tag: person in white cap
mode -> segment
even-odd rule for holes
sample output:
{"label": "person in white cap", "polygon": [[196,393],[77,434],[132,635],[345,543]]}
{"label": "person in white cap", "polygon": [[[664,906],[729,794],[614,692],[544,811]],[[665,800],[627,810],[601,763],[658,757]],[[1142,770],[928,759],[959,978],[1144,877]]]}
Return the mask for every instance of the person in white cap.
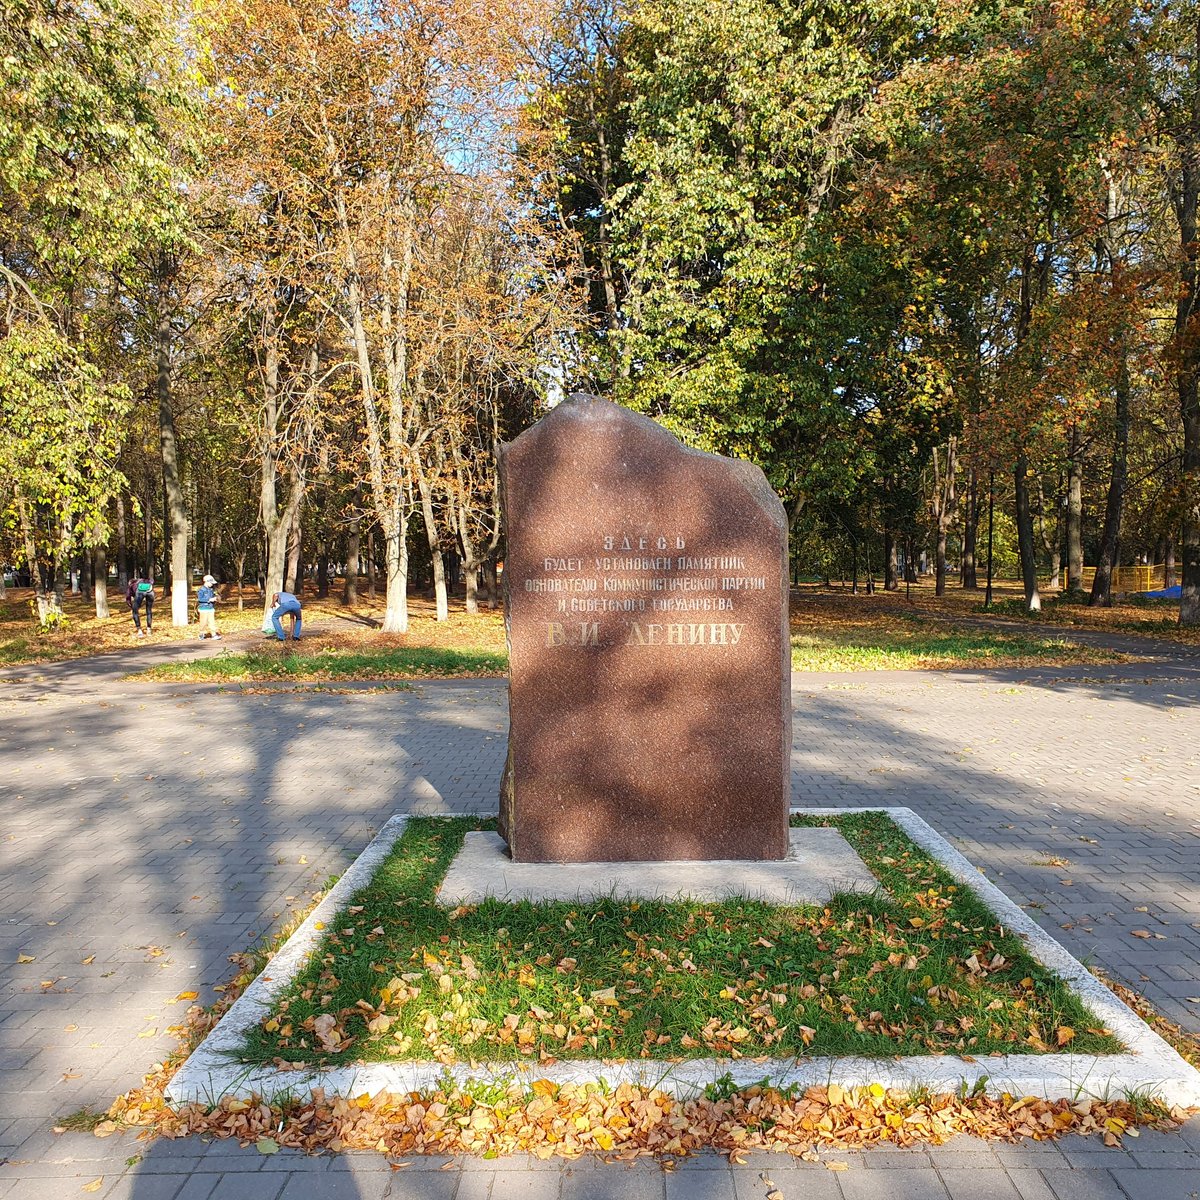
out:
{"label": "person in white cap", "polygon": [[221,636],[217,630],[215,614],[215,603],[218,598],[216,590],[216,579],[210,574],[203,577],[202,585],[197,591],[197,607],[200,632],[199,636],[200,640],[210,637],[215,640],[221,640]]}

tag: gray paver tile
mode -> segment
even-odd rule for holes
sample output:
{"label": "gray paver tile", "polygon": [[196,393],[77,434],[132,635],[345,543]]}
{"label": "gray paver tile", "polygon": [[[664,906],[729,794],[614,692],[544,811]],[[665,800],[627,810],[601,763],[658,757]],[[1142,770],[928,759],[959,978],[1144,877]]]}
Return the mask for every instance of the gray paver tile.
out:
{"label": "gray paver tile", "polygon": [[1108,1171],[1071,1169],[1049,1169],[1042,1172],[1057,1200],[1125,1200],[1124,1193]]}
{"label": "gray paver tile", "polygon": [[285,1172],[265,1171],[247,1175],[242,1175],[232,1172],[221,1174],[211,1200],[276,1200],[290,1177]]}
{"label": "gray paver tile", "polygon": [[631,1166],[620,1164],[593,1171],[565,1173],[561,1176],[561,1200],[662,1200],[664,1193],[663,1173],[657,1164],[638,1163]]}
{"label": "gray paver tile", "polygon": [[[111,1187],[106,1186],[96,1194],[104,1200],[174,1200],[184,1183],[184,1176],[139,1176],[134,1171],[114,1178]],[[76,1188],[71,1190],[70,1195],[85,1195]],[[272,1195],[263,1200],[275,1200]]]}
{"label": "gray paver tile", "polygon": [[1002,1166],[1007,1169],[1018,1168],[1054,1169],[1067,1167],[1067,1161],[1059,1144],[1047,1142],[1041,1143],[1025,1141],[1017,1145],[1002,1145],[997,1148],[996,1156]]}
{"label": "gray paver tile", "polygon": [[[381,1175],[361,1177],[353,1181],[360,1190],[330,1194],[330,1200],[379,1200],[384,1196],[389,1200],[452,1200],[459,1182],[458,1172],[411,1174],[401,1172],[388,1181]],[[300,1190],[288,1194],[281,1200],[306,1200],[311,1194],[311,1188],[308,1192]],[[381,1185],[383,1190],[372,1190]]]}
{"label": "gray paver tile", "polygon": [[839,1174],[839,1182],[846,1200],[945,1200],[948,1194],[937,1174],[933,1169],[927,1167],[903,1171],[891,1171],[853,1170]]}
{"label": "gray paver tile", "polygon": [[1075,1169],[1094,1170],[1107,1170],[1134,1166],[1133,1156],[1127,1148],[1107,1148],[1100,1146],[1094,1141],[1081,1143],[1068,1142],[1063,1145],[1063,1152],[1069,1166]]}
{"label": "gray paver tile", "polygon": [[[1192,1170],[1200,1177],[1200,1152],[1181,1149],[1176,1151],[1157,1151],[1143,1152],[1140,1146],[1133,1152],[1131,1165],[1144,1169],[1163,1170],[1167,1169]],[[1126,1164],[1121,1164],[1112,1170],[1125,1169]]]}
{"label": "gray paver tile", "polygon": [[[541,1173],[536,1175],[525,1175],[513,1172],[498,1173],[492,1177],[490,1200],[557,1200],[560,1190],[560,1178],[558,1174]],[[467,1194],[460,1190],[454,1200],[467,1200]],[[469,1177],[463,1176],[463,1184],[467,1183]]]}
{"label": "gray paver tile", "polygon": [[[765,1175],[787,1200],[841,1200],[842,1192],[838,1182],[839,1174],[818,1166],[798,1168],[789,1164],[766,1170]],[[750,1173],[739,1167],[733,1167],[733,1174],[737,1200],[762,1200],[769,1190],[767,1185],[758,1172]]]}
{"label": "gray paver tile", "polygon": [[[665,1200],[734,1200],[736,1194],[734,1177],[727,1165],[724,1170],[695,1170],[681,1173],[667,1172],[664,1177]],[[818,1193],[816,1200],[821,1200]]]}
{"label": "gray paver tile", "polygon": [[1055,1200],[1053,1193],[1039,1170],[1031,1169],[1009,1169],[1007,1173],[1015,1188],[1022,1200]]}
{"label": "gray paver tile", "polygon": [[220,1177],[218,1174],[194,1173],[187,1178],[174,1200],[212,1200],[213,1194]]}
{"label": "gray paver tile", "polygon": [[864,1165],[870,1169],[882,1169],[889,1170],[927,1168],[932,1165],[929,1153],[924,1147],[907,1150],[895,1150],[873,1149],[863,1153]]}
{"label": "gray paver tile", "polygon": [[1198,1200],[1200,1196],[1200,1170],[1195,1169],[1181,1170],[1144,1171],[1122,1169],[1113,1172],[1114,1177],[1131,1200]]}
{"label": "gray paver tile", "polygon": [[1003,1168],[993,1149],[952,1149],[945,1147],[930,1147],[929,1158],[932,1165],[940,1170],[987,1170]]}
{"label": "gray paver tile", "polygon": [[[453,1200],[491,1200],[492,1190],[495,1172],[474,1171],[462,1173],[459,1184]],[[522,1182],[519,1180],[506,1186],[510,1187],[514,1196],[524,1194],[519,1190]]]}
{"label": "gray paver tile", "polygon": [[939,1172],[941,1179],[953,1200],[1021,1200],[1019,1193],[1006,1172],[1000,1167],[979,1169],[940,1168]]}

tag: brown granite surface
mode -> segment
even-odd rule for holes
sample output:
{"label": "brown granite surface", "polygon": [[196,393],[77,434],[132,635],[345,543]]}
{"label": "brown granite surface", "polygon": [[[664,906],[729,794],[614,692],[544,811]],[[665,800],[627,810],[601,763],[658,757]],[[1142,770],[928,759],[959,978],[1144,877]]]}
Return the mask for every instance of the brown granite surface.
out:
{"label": "brown granite surface", "polygon": [[688,449],[653,421],[595,396],[572,396],[500,452],[507,546],[504,576],[510,655],[510,732],[499,825],[515,860],[576,862],[783,858],[787,852],[791,729],[786,517],[782,506],[757,466]]}

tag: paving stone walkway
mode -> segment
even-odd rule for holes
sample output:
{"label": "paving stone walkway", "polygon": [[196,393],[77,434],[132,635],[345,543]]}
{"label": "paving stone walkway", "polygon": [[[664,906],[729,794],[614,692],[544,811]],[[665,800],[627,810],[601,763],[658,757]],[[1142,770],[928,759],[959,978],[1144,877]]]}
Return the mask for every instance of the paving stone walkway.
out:
{"label": "paving stone walkway", "polygon": [[[173,1044],[167,1031],[187,1006],[178,993],[195,989],[206,1002],[232,971],[227,958],[267,932],[353,858],[392,812],[493,811],[508,721],[503,681],[429,683],[404,692],[302,690],[247,694],[212,686],[122,683],[131,656],[112,657],[0,674],[0,1200],[86,1196],[162,1200],[349,1198],[635,1200],[746,1200],[767,1196],[769,1179],[785,1197],[1067,1200],[1072,1197],[1177,1200],[1200,1198],[1200,1118],[1176,1135],[1145,1134],[1116,1151],[1076,1138],[1049,1145],[994,1146],[970,1139],[932,1150],[829,1154],[812,1166],[769,1155],[734,1168],[717,1156],[702,1156],[666,1173],[656,1166],[419,1159],[396,1169],[379,1155],[265,1156],[227,1143],[157,1142],[51,1133],[55,1118],[85,1106],[104,1108]],[[915,808],[1080,957],[1097,962],[1192,1032],[1200,1027],[1200,852],[1200,659],[1184,653],[1126,666],[982,672],[803,675],[795,679],[794,798],[805,805],[905,804]],[[139,647],[139,662],[216,647]]]}

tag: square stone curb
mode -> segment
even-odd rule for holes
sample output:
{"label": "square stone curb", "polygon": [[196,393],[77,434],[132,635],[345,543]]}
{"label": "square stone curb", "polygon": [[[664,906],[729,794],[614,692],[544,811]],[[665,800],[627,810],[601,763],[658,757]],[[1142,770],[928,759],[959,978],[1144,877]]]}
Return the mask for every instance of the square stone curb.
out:
{"label": "square stone curb", "polygon": [[917,814],[908,808],[862,807],[858,808],[792,808],[792,815],[830,816],[877,811],[887,816],[959,882],[971,888],[1038,961],[1059,975],[1128,1050],[1116,1055],[1003,1055],[972,1063],[950,1055],[894,1059],[838,1058],[743,1060],[695,1059],[672,1063],[643,1060],[579,1060],[549,1064],[503,1063],[458,1064],[448,1068],[439,1063],[365,1064],[290,1072],[235,1062],[246,1034],[270,1014],[279,995],[287,987],[355,891],[366,884],[402,834],[408,817],[394,815],[186,1062],[165,1090],[168,1101],[177,1106],[193,1103],[211,1105],[226,1096],[274,1101],[322,1088],[328,1097],[429,1091],[441,1086],[448,1076],[461,1085],[471,1080],[503,1084],[543,1079],[562,1084],[604,1080],[612,1087],[624,1082],[684,1097],[700,1094],[706,1085],[727,1075],[742,1088],[768,1080],[776,1086],[802,1089],[834,1083],[851,1088],[875,1083],[904,1092],[924,1087],[939,1092],[978,1088],[995,1097],[1005,1093],[1049,1099],[1116,1098],[1136,1090],[1153,1095],[1169,1106],[1200,1107],[1200,1074]]}

